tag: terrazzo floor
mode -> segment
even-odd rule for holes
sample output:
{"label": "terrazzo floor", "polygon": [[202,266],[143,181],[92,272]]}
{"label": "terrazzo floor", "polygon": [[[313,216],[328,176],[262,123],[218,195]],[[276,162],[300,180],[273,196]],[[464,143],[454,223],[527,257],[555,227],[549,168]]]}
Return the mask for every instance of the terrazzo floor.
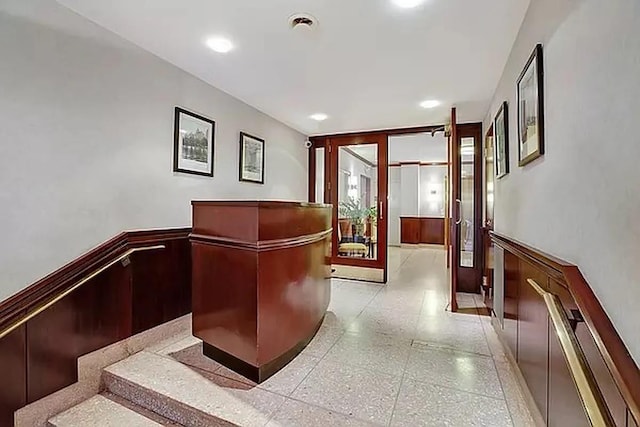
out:
{"label": "terrazzo floor", "polygon": [[[444,250],[433,248],[408,249],[391,248],[389,263],[389,283],[384,285],[332,279],[332,300],[324,322],[315,338],[296,359],[266,382],[256,385],[201,355],[201,343],[191,336],[147,351],[149,357],[164,357],[191,369],[210,385],[214,384],[239,407],[229,409],[238,425],[305,426],[534,426],[533,422],[518,388],[512,368],[505,356],[487,317],[481,316],[476,308],[481,306],[479,296],[461,294],[458,299],[466,314],[449,313],[447,309],[448,280]],[[141,359],[141,364],[153,364]]]}

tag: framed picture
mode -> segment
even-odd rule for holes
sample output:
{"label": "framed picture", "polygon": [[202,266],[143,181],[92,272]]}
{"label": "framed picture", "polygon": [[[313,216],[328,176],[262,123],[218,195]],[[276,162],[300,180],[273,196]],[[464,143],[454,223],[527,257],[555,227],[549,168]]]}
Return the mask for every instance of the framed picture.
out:
{"label": "framed picture", "polygon": [[174,171],[184,173],[207,176],[213,177],[213,165],[215,122],[209,119],[178,107],[175,108],[174,131]]}
{"label": "framed picture", "polygon": [[542,44],[537,44],[517,82],[518,131],[519,166],[524,166],[544,154],[544,114],[543,81],[543,53]]}
{"label": "framed picture", "polygon": [[265,141],[261,139],[243,132],[240,132],[239,177],[240,181],[250,182],[264,184],[264,177],[265,155],[264,156]]}
{"label": "framed picture", "polygon": [[495,175],[497,179],[501,178],[509,173],[509,149],[508,106],[506,100],[502,105],[495,117],[494,122],[494,153]]}

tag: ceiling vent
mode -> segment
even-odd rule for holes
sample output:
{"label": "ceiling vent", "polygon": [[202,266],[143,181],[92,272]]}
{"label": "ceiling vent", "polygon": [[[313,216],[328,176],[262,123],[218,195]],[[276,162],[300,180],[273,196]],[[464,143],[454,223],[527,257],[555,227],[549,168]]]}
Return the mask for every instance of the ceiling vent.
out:
{"label": "ceiling vent", "polygon": [[294,14],[289,19],[289,24],[292,29],[297,30],[303,30],[307,31],[315,29],[318,25],[318,21],[312,16],[308,14]]}

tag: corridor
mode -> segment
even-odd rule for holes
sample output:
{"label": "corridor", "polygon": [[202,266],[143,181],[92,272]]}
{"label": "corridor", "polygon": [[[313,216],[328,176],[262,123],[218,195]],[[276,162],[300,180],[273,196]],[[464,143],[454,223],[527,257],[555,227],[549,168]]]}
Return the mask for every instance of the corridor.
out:
{"label": "corridor", "polygon": [[[447,274],[444,251],[440,249],[408,249],[392,248],[390,260],[390,280],[386,286],[333,279],[332,300],[323,325],[311,344],[284,369],[262,384],[256,385],[201,355],[201,343],[195,338],[184,335],[168,340],[107,368],[107,382],[112,390],[120,382],[153,392],[157,402],[168,407],[189,407],[241,426],[387,426],[527,426],[533,424],[517,386],[513,371],[503,353],[487,317],[480,317],[474,308],[481,303],[476,295],[460,295],[460,304],[468,314],[447,313]],[[76,408],[58,417],[58,426],[73,425]],[[111,417],[123,416],[121,422],[134,422],[127,417],[140,414],[122,414],[114,412]],[[143,394],[130,391],[129,400],[145,399]],[[113,394],[105,397],[121,402]]]}

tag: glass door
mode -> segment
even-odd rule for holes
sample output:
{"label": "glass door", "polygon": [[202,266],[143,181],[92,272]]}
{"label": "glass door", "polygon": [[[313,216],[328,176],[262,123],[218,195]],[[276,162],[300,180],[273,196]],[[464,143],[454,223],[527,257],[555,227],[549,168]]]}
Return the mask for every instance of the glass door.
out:
{"label": "glass door", "polygon": [[332,179],[329,186],[331,202],[334,207],[334,228],[332,250],[332,259],[336,277],[340,277],[381,282],[386,282],[387,228],[387,134],[372,134],[363,136],[353,136],[331,137],[329,143],[331,158]]}
{"label": "glass door", "polygon": [[479,293],[482,275],[483,262],[482,257],[482,170],[482,157],[481,124],[472,124],[458,125],[453,145],[453,196],[454,204],[453,208],[452,259],[452,287],[455,291],[452,297],[452,308],[455,309],[455,292]]}

